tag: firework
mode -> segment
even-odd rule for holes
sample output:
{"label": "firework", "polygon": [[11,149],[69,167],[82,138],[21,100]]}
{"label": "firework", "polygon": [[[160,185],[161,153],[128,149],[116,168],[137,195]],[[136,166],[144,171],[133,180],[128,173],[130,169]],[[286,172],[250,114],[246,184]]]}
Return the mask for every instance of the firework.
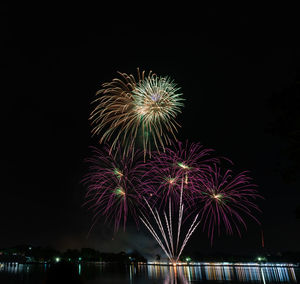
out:
{"label": "firework", "polygon": [[101,150],[94,148],[94,156],[87,161],[91,164],[89,172],[83,181],[87,185],[86,204],[94,213],[94,225],[100,216],[105,216],[105,220],[114,222],[114,228],[116,232],[122,224],[124,228],[130,212],[136,222],[140,219],[172,262],[177,262],[190,237],[201,223],[212,241],[216,230],[219,234],[223,226],[228,235],[236,231],[241,234],[240,226],[247,227],[242,216],[247,215],[257,221],[251,211],[259,210],[254,201],[259,196],[246,171],[234,176],[230,169],[222,173],[219,167],[221,158],[212,155],[213,149],[206,149],[199,143],[181,143],[176,140],[177,130],[180,126],[176,120],[183,106],[183,99],[178,86],[168,77],[158,76],[150,71],[147,75],[138,69],[137,77],[119,72],[120,77],[102,85],[102,89],[97,92],[93,110],[89,116],[93,126],[92,133],[101,135],[100,143],[111,142]]}
{"label": "firework", "polygon": [[[184,206],[182,202],[180,202],[179,209],[179,217],[177,226],[174,230],[173,225],[174,216],[173,218],[172,213],[172,209],[171,200],[169,203],[169,210],[167,214],[165,210],[161,216],[155,207],[153,210],[145,198],[145,201],[152,216],[148,217],[141,213],[140,219],[157,242],[165,253],[172,263],[177,263],[181,255],[183,250],[192,234],[198,226],[200,222],[198,220],[199,214],[196,215],[193,220],[189,226],[184,238],[180,242],[181,223],[183,212]],[[150,220],[150,217],[153,217],[154,222]]]}
{"label": "firework", "polygon": [[[125,157],[122,152],[120,146],[118,146],[116,151],[113,155],[107,145],[102,149],[93,148],[93,156],[86,161],[90,164],[89,172],[83,180],[83,183],[87,186],[86,201],[84,205],[88,205],[88,208],[94,212],[94,219],[93,226],[101,215],[105,216],[105,221],[114,221],[114,228],[116,232],[122,223],[125,230],[125,228],[129,211],[135,220],[138,221],[137,212],[137,207],[142,207],[141,200],[141,196],[136,189],[139,183],[138,173],[138,169],[140,161],[141,152],[135,152],[135,156]],[[128,152],[130,156],[132,153]]]}
{"label": "firework", "polygon": [[180,203],[180,195],[183,194],[183,202],[189,207],[194,204],[195,197],[201,184],[199,181],[204,173],[208,171],[213,162],[218,162],[218,158],[212,156],[213,150],[204,148],[200,143],[183,143],[178,141],[177,143],[173,143],[173,147],[166,147],[164,152],[156,152],[152,153],[152,158],[145,166],[145,173],[143,177],[143,189],[146,194],[153,197],[152,199],[153,203],[159,203],[158,208],[165,207],[170,197],[174,207]]}
{"label": "firework", "polygon": [[247,176],[247,172],[240,173],[234,176],[231,170],[226,170],[223,175],[220,168],[216,165],[214,165],[209,173],[202,177],[201,181],[201,191],[199,194],[199,200],[201,205],[201,220],[203,224],[203,230],[207,230],[212,243],[215,231],[217,231],[220,235],[221,227],[224,227],[227,234],[233,234],[235,230],[241,236],[241,226],[246,228],[246,224],[242,216],[247,215],[249,216],[259,223],[252,213],[252,211],[260,211],[258,207],[254,202],[257,198],[261,198],[256,189],[256,185],[251,182],[251,178]]}
{"label": "firework", "polygon": [[111,149],[115,148],[120,141],[126,153],[130,149],[135,149],[137,145],[141,145],[144,151],[144,157],[147,153],[151,154],[153,146],[157,149],[171,143],[170,134],[174,139],[179,125],[175,120],[183,104],[182,94],[178,92],[180,88],[168,77],[161,77],[156,75],[151,72],[146,76],[144,70],[141,74],[138,69],[138,76],[136,80],[133,75],[129,75],[125,73],[119,73],[122,79],[114,79],[110,82],[102,85],[103,88],[96,93],[97,97],[94,102],[96,105],[89,118],[94,126],[92,134],[102,134],[100,142],[112,141]]}
{"label": "firework", "polygon": [[[206,149],[199,143],[183,143],[179,142],[174,143],[172,148],[166,148],[164,152],[154,152],[150,161],[145,165],[146,173],[143,177],[143,188],[147,196],[153,196],[150,200],[151,205],[145,200],[151,213],[149,217],[142,215],[141,220],[152,235],[172,262],[177,262],[181,254],[189,239],[199,224],[199,212],[196,212],[195,196],[199,193],[201,183],[200,181],[203,175],[210,170],[212,164],[219,162],[219,159],[212,156],[213,149]],[[188,230],[184,233],[183,223],[190,224],[186,226]],[[158,204],[158,209],[152,207],[154,204]],[[169,203],[168,214],[165,210]],[[159,213],[159,209],[164,209],[163,213]],[[173,224],[176,215],[177,223]],[[185,214],[185,220],[182,219]],[[150,218],[152,215],[152,223]]]}

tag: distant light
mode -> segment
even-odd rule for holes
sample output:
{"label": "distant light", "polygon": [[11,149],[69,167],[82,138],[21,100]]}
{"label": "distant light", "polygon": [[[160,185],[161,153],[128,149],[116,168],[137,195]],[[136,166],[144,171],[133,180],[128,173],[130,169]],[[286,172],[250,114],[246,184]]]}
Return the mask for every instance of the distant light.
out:
{"label": "distant light", "polygon": [[190,262],[191,260],[190,256],[189,258],[188,256],[186,259],[186,262]]}
{"label": "distant light", "polygon": [[29,246],[29,250],[32,250],[32,248],[33,247]]}
{"label": "distant light", "polygon": [[260,257],[258,257],[258,261],[261,261],[263,259]]}
{"label": "distant light", "polygon": [[80,261],[83,259],[80,257],[77,259]]}
{"label": "distant light", "polygon": [[59,262],[60,260],[59,256],[58,258],[57,256],[55,259],[56,262]]}

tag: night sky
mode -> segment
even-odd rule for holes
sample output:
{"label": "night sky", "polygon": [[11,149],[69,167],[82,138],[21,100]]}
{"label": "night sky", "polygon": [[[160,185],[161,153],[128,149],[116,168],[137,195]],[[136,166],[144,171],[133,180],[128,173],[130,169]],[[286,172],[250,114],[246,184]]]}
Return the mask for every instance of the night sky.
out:
{"label": "night sky", "polygon": [[[272,251],[300,250],[300,222],[295,213],[300,198],[299,183],[286,183],[279,173],[285,157],[286,140],[267,131],[277,115],[270,108],[271,97],[295,85],[299,56],[297,41],[299,26],[291,9],[243,9],[237,13],[231,9],[202,9],[194,20],[184,20],[176,14],[173,19],[165,19],[163,14],[151,22],[140,16],[127,21],[126,17],[118,22],[108,16],[104,10],[97,15],[75,6],[74,10],[42,9],[38,12],[18,10],[2,11],[2,41],[4,45],[1,68],[1,110],[2,170],[0,209],[0,248],[26,243],[37,245],[51,245],[59,249],[91,247],[104,251],[116,251],[136,249],[146,254],[157,247],[146,231],[138,233],[135,227],[129,223],[127,232],[113,236],[110,225],[100,223],[87,239],[92,214],[82,207],[84,190],[80,182],[87,170],[84,159],[90,155],[89,146],[97,146],[97,138],[91,138],[88,117],[92,108],[90,104],[101,84],[115,78],[117,71],[136,74],[136,68],[171,76],[180,87],[186,100],[184,109],[178,120],[182,125],[179,136],[181,140],[198,141],[233,160],[236,171],[249,170],[265,200],[258,203],[264,213],[256,214],[261,221],[265,237],[265,247]],[[186,250],[241,252],[255,251],[260,248],[260,226],[247,218],[248,228],[242,238],[222,236],[216,239],[212,248],[206,235],[199,228],[192,238]]]}

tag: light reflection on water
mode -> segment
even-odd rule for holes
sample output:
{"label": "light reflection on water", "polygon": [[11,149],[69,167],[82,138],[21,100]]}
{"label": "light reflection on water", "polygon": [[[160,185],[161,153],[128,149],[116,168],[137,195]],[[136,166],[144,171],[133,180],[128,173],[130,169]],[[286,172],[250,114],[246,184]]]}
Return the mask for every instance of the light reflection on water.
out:
{"label": "light reflection on water", "polygon": [[[155,279],[165,277],[167,282],[164,283],[176,283],[176,279],[181,280],[177,283],[189,283],[194,280],[201,282],[212,281],[210,280],[228,282],[226,281],[247,282],[272,283],[276,282],[281,283],[297,283],[294,267],[285,267],[280,265],[276,266],[238,266],[216,265],[186,266],[176,266],[178,267],[168,266],[148,265],[147,268],[149,278]],[[173,281],[167,281],[173,278]]]}
{"label": "light reflection on water", "polygon": [[[295,268],[292,266],[272,265],[274,266],[260,265],[231,265],[213,264],[213,263],[201,265],[179,266],[155,265],[141,265],[117,266],[113,264],[107,264],[100,263],[96,264],[78,264],[78,273],[84,279],[84,283],[104,283],[102,279],[110,279],[116,277],[112,283],[170,283],[209,283],[220,282],[224,283],[228,282],[243,283],[297,283],[297,278],[295,272]],[[0,263],[0,279],[7,279],[6,283],[39,283],[38,278],[42,279],[45,275],[49,266],[43,264],[39,265],[17,264],[11,265]],[[28,281],[35,279],[35,282]]]}

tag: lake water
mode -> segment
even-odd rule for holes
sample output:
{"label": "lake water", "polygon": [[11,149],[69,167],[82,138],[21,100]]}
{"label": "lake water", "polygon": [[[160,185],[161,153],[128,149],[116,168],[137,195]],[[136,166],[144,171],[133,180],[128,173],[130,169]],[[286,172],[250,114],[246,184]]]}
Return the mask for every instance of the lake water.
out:
{"label": "lake water", "polygon": [[[298,283],[300,276],[300,272],[299,268],[291,267],[278,266],[240,265],[208,264],[172,267],[174,266],[152,265],[129,265],[107,264],[98,263],[100,264],[81,264],[72,266],[73,270],[69,270],[68,273],[72,273],[77,277],[81,277],[82,283],[89,284],[96,284],[105,283],[109,284],[132,283],[138,284],[157,283],[179,283],[177,284],[186,283]],[[51,270],[57,265],[52,265],[36,264],[29,264],[9,265],[0,263],[0,284],[17,284],[21,283],[28,284],[42,284]],[[67,270],[63,268],[62,275]]]}

